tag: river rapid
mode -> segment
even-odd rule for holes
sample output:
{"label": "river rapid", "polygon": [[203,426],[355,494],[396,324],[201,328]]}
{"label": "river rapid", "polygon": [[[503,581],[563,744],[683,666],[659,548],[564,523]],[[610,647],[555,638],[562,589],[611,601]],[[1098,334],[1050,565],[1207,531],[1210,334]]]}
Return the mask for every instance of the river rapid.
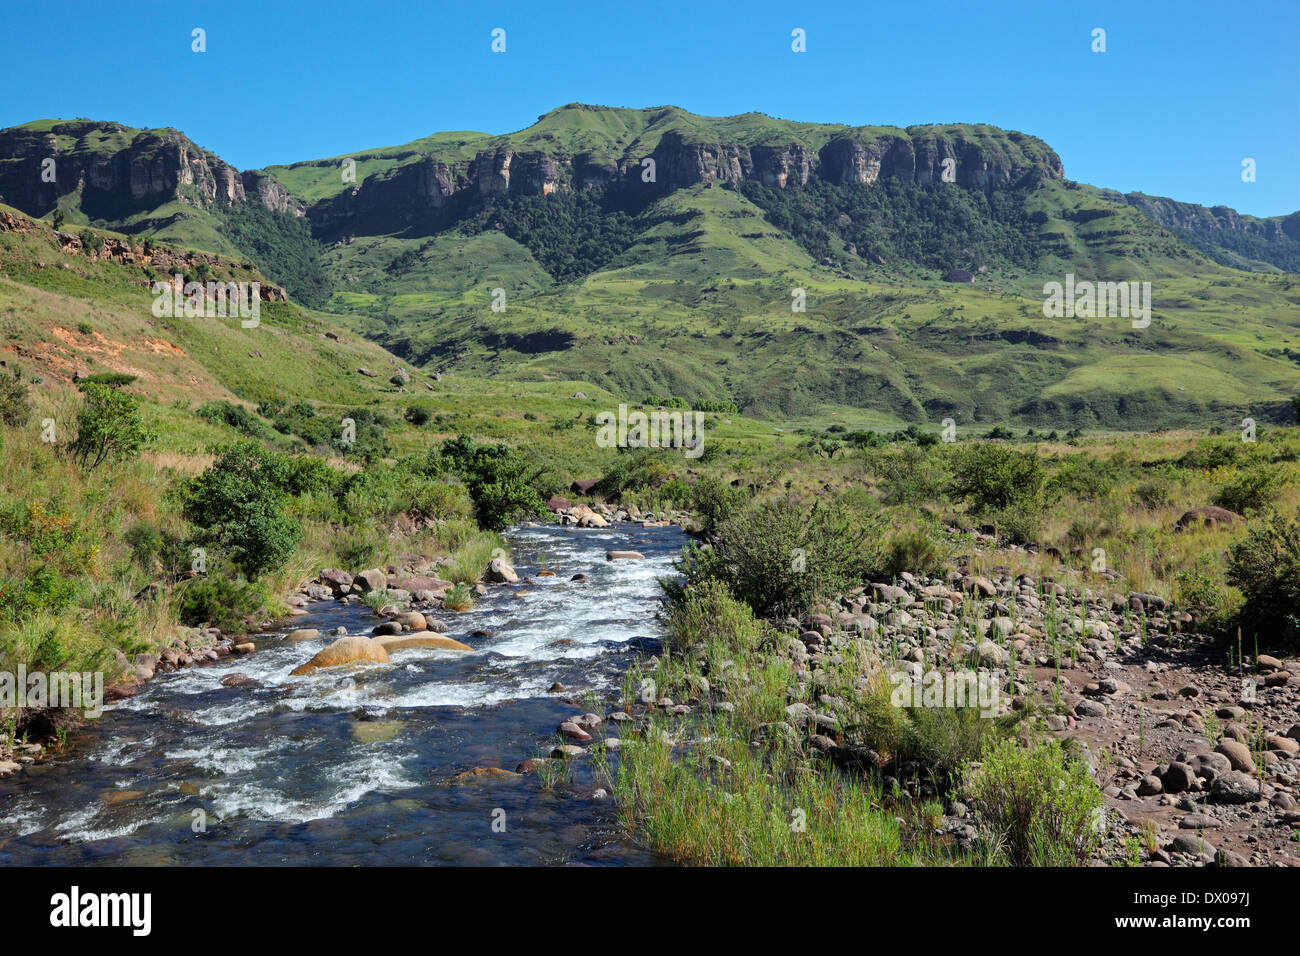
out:
{"label": "river rapid", "polygon": [[[255,653],[156,676],[135,697],[106,707],[98,722],[72,735],[66,752],[0,782],[0,864],[240,865],[589,864],[624,865],[660,862],[619,834],[612,805],[589,795],[597,782],[586,758],[575,759],[569,781],[555,788],[540,787],[536,776],[453,778],[478,766],[513,770],[522,760],[550,752],[560,720],[590,710],[606,714],[632,658],[659,649],[660,577],[668,575],[687,538],[679,529],[616,525],[603,529],[522,526],[507,533],[520,583],[496,586],[468,613],[435,612],[471,652],[423,649],[393,651],[391,665],[322,670],[297,679],[288,673],[331,641],[335,627],[366,635],[380,620],[365,605],[317,601],[285,628],[320,628],[319,640],[290,644],[280,632],[257,635]],[[635,549],[647,560],[605,560],[610,549]],[[256,682],[224,688],[219,681],[237,672]],[[597,735],[618,734],[607,721]]]}

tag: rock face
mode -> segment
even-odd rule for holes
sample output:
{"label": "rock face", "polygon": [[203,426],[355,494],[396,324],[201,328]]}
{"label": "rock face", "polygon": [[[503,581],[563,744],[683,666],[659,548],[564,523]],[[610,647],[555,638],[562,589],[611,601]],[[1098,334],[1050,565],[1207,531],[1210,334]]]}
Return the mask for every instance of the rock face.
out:
{"label": "rock face", "polygon": [[[269,209],[301,216],[305,210],[278,182],[262,172],[241,173],[176,130],[137,130],[114,123],[74,120],[44,127],[33,125],[0,131],[0,154],[15,161],[0,164],[0,196],[7,203],[38,217],[50,212],[61,197],[78,192],[81,209],[94,219],[122,219],[172,201],[200,207],[237,205],[256,200]],[[53,158],[54,180],[41,176],[45,160]]]}
{"label": "rock face", "polygon": [[390,663],[390,658],[383,644],[367,637],[352,635],[341,638],[319,652],[311,660],[290,672],[292,676],[300,676],[309,674],[320,668],[331,667],[360,662]]}
{"label": "rock face", "polygon": [[[525,196],[594,188],[622,190],[643,188],[644,161],[653,159],[657,189],[671,189],[714,183],[736,184],[750,179],[778,189],[802,185],[817,177],[832,183],[870,184],[886,178],[922,183],[949,181],[961,187],[986,191],[1018,183],[1028,176],[1063,179],[1061,160],[1044,142],[1022,134],[983,127],[940,126],[827,128],[800,142],[792,131],[784,143],[780,134],[752,144],[692,121],[686,129],[672,128],[683,111],[667,107],[625,111],[629,128],[642,122],[668,125],[649,148],[630,130],[625,140],[607,143],[605,155],[563,149],[557,135],[502,137],[469,155],[421,153],[416,145],[401,164],[379,171],[340,193],[314,204],[306,211],[316,233],[328,236],[374,233],[446,217],[461,202],[484,197]],[[539,119],[564,128],[567,113],[602,111],[606,108],[572,104]]]}

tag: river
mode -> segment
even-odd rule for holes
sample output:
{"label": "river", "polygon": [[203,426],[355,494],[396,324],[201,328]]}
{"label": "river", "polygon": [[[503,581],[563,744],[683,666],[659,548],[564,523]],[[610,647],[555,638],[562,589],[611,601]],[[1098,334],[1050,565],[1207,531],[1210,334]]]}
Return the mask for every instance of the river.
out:
{"label": "river", "polygon": [[[380,619],[361,604],[315,603],[289,627],[321,629],[320,640],[289,644],[279,632],[255,636],[256,653],[157,676],[133,698],[108,707],[93,725],[72,735],[66,752],[0,782],[0,864],[156,865],[639,864],[659,862],[619,834],[612,805],[589,797],[597,782],[583,757],[572,762],[573,776],[563,787],[541,788],[536,776],[453,782],[456,775],[476,767],[514,768],[521,760],[549,752],[560,720],[590,710],[606,714],[632,655],[655,652],[660,634],[658,578],[667,574],[686,540],[680,529],[622,525],[603,529],[519,527],[507,533],[520,584],[496,586],[468,613],[436,612],[448,625],[448,635],[472,646],[473,652],[415,649],[392,652],[392,665],[326,670],[294,679],[288,673],[331,640],[330,629],[366,634]],[[608,549],[636,549],[646,560],[604,560]],[[236,672],[257,682],[228,688],[219,681]],[[599,733],[617,735],[607,721]],[[559,681],[567,692],[548,692]],[[569,580],[581,571],[589,581]]]}

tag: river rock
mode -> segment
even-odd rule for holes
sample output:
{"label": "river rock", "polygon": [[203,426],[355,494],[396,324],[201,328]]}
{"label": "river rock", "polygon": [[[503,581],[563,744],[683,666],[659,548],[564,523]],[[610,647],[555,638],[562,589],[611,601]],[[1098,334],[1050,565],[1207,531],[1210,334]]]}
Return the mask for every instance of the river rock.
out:
{"label": "river rock", "polygon": [[387,577],[385,572],[377,567],[360,572],[353,583],[362,591],[366,592],[387,589]]}
{"label": "river rock", "polygon": [[1211,787],[1210,798],[1211,802],[1225,804],[1242,804],[1254,802],[1259,796],[1259,784],[1255,777],[1239,771],[1233,770],[1216,777]]}
{"label": "river rock", "polygon": [[624,559],[631,560],[645,560],[645,555],[639,552],[631,550],[608,550],[605,558],[609,561]]}
{"label": "river rock", "polygon": [[512,772],[498,767],[477,767],[461,773],[452,778],[452,783],[465,783],[485,781],[490,780],[517,781],[524,775],[518,771]]}
{"label": "river rock", "polygon": [[321,583],[329,587],[335,591],[339,591],[349,587],[353,584],[353,576],[349,573],[345,571],[337,569],[326,569],[321,571],[320,578]]}
{"label": "river rock", "polygon": [[389,588],[407,591],[419,598],[421,592],[439,594],[453,586],[451,582],[430,576],[407,576],[394,578],[387,583]]}
{"label": "river rock", "polygon": [[1009,661],[1010,657],[1009,652],[991,640],[982,640],[976,648],[976,657],[981,665],[987,667],[1004,667]]}
{"label": "river rock", "polygon": [[311,660],[292,671],[290,676],[299,676],[309,674],[320,668],[332,667],[361,662],[390,663],[390,659],[384,644],[359,635],[351,635],[339,639],[316,654]]}
{"label": "river rock", "polygon": [[320,637],[320,633],[318,629],[296,629],[288,632],[284,636],[284,640],[288,642],[300,642],[314,640]]}
{"label": "river rock", "polygon": [[1161,778],[1162,787],[1165,792],[1173,794],[1184,793],[1191,789],[1195,782],[1195,774],[1192,768],[1185,763],[1175,762],[1170,765]]}
{"label": "river rock", "polygon": [[451,638],[424,633],[416,635],[386,635],[373,638],[374,642],[382,645],[386,651],[402,650],[416,648],[427,648],[470,651],[471,647]]}
{"label": "river rock", "polygon": [[503,557],[496,557],[491,560],[485,573],[486,580],[493,583],[514,583],[518,581],[518,574]]}
{"label": "river rock", "polygon": [[559,726],[559,732],[564,736],[570,739],[582,742],[589,742],[593,737],[572,721],[564,721]]}
{"label": "river rock", "polygon": [[427,629],[427,623],[423,614],[413,611],[407,611],[396,616],[395,620],[404,627],[407,631],[423,631]]}
{"label": "river rock", "polygon": [[1256,768],[1249,747],[1236,740],[1224,739],[1216,748],[1216,752],[1221,754],[1228,759],[1232,769],[1238,771],[1249,774],[1254,773]]}

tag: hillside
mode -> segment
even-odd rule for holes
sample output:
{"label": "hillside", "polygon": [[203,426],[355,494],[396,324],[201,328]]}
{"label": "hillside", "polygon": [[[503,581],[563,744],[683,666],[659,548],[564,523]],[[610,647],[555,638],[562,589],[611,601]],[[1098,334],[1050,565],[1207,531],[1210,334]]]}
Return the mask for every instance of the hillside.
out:
{"label": "hillside", "polygon": [[[1035,137],[986,126],[853,127],[793,122],[756,114],[704,118],[674,107],[623,109],[569,104],[512,135],[444,132],[408,144],[241,173],[173,130],[134,130],[112,123],[42,121],[0,132],[0,198],[29,214],[159,239],[240,259],[281,283],[294,300],[316,307],[420,369],[505,381],[582,381],[634,400],[657,394],[730,403],[758,417],[841,420],[858,424],[1015,422],[1055,428],[1229,427],[1243,415],[1286,420],[1291,396],[1300,391],[1294,218],[1267,220],[1071,183],[1057,154]],[[1127,318],[1043,318],[1043,284],[1071,274],[1087,280],[1152,282],[1151,326],[1134,330]],[[42,159],[56,156],[58,180],[41,182]]]}

